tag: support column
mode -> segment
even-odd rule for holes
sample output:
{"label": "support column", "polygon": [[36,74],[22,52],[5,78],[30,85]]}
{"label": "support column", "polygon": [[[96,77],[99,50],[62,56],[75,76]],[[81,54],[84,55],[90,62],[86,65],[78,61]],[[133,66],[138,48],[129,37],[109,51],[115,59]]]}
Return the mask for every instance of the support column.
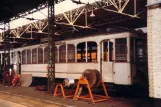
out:
{"label": "support column", "polygon": [[55,11],[54,6],[55,3],[54,0],[48,0],[48,40],[49,52],[48,67],[49,67],[48,72],[48,90],[49,92],[53,92],[53,90],[55,87],[55,50],[53,53],[53,50],[55,46],[55,37],[54,32],[55,28],[54,27],[55,23],[54,25],[55,20],[54,11]]}
{"label": "support column", "polygon": [[[148,26],[147,24],[148,33],[147,37],[148,43],[148,67],[149,85],[149,96],[153,98],[161,98],[161,53],[161,29],[160,31],[161,25],[161,9],[158,4],[150,6],[146,9],[148,10],[147,22]],[[157,0],[149,0],[148,4],[152,4],[157,2]]]}
{"label": "support column", "polygon": [[10,39],[10,25],[9,20],[6,20],[4,23],[4,29],[6,29],[6,32],[4,32],[4,60],[5,58],[4,65],[4,69],[5,67],[4,71],[9,71],[10,65],[10,44],[11,46],[10,42],[9,37]]}

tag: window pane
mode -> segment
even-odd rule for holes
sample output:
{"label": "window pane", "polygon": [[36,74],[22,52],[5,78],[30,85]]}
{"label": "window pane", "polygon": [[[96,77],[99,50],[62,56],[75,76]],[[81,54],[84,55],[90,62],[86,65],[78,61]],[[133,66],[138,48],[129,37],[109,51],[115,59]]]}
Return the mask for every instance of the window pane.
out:
{"label": "window pane", "polygon": [[106,42],[103,42],[103,48],[104,46],[103,50],[104,49],[103,53],[104,57],[104,61],[108,61],[108,41],[104,41]]}
{"label": "window pane", "polygon": [[55,52],[55,63],[59,62],[58,61],[58,54],[57,47],[55,47],[55,51],[53,48],[53,52]]}
{"label": "window pane", "polygon": [[60,63],[65,62],[66,62],[66,45],[61,45],[59,48],[59,61]]}
{"label": "window pane", "polygon": [[68,44],[68,62],[75,62],[75,46],[71,44]]}
{"label": "window pane", "polygon": [[86,62],[86,55],[85,42],[81,43],[80,42],[77,46],[77,62]]}
{"label": "window pane", "polygon": [[26,64],[26,50],[23,50],[22,53],[22,64]]}
{"label": "window pane", "polygon": [[31,64],[31,50],[27,50],[27,64]]}
{"label": "window pane", "polygon": [[49,50],[49,47],[46,47],[44,50],[44,63],[48,63]]}
{"label": "window pane", "polygon": [[121,38],[123,39],[116,39],[115,43],[116,45],[115,44],[116,54],[116,61],[121,62],[126,62],[127,60],[127,39],[125,38]]}
{"label": "window pane", "polygon": [[109,49],[109,61],[113,61],[114,57],[113,59],[113,42],[109,41],[109,46],[110,44]]}
{"label": "window pane", "polygon": [[87,50],[88,56],[88,62],[96,62],[97,60],[97,46],[96,42],[87,42],[87,46],[88,52]]}
{"label": "window pane", "polygon": [[43,63],[43,49],[42,48],[38,48],[38,63]]}
{"label": "window pane", "polygon": [[33,49],[32,52],[32,63],[37,63],[37,48],[35,49]]}

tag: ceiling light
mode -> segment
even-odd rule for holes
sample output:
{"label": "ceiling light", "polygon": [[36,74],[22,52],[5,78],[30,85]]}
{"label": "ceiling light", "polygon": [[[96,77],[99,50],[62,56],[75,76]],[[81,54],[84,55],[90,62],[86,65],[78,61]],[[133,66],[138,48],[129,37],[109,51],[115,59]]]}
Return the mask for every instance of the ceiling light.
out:
{"label": "ceiling light", "polygon": [[93,9],[90,15],[90,17],[95,17],[95,14],[93,13]]}
{"label": "ceiling light", "polygon": [[41,33],[42,33],[42,30],[39,29],[38,32]]}

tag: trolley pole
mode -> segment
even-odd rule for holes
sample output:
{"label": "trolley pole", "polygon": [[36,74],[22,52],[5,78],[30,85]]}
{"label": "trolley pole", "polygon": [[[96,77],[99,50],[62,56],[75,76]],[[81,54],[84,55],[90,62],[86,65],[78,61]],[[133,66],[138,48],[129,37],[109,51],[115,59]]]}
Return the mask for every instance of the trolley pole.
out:
{"label": "trolley pole", "polygon": [[54,10],[55,12],[54,5],[54,0],[48,0],[48,44],[49,50],[48,65],[48,92],[53,92],[53,90],[55,87],[55,37],[54,33],[55,27],[54,29],[55,22],[55,18],[54,14],[55,16],[54,12],[55,14]]}

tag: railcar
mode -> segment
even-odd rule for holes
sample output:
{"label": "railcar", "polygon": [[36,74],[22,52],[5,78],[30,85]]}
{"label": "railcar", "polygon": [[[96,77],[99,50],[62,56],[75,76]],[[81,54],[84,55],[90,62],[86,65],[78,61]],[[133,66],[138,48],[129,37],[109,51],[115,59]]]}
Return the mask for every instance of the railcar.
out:
{"label": "railcar", "polygon": [[[79,79],[85,69],[97,69],[102,75],[103,80],[107,83],[111,83],[119,85],[131,85],[136,84],[140,82],[147,71],[145,70],[146,66],[147,59],[146,44],[146,36],[138,34],[133,32],[127,31],[128,32],[112,33],[106,33],[98,34],[90,36],[85,36],[77,38],[62,40],[57,41],[56,44],[55,49],[52,51],[55,52],[55,72],[56,78],[70,78]],[[32,74],[33,77],[46,77],[47,73],[49,47],[45,44],[40,44],[28,46],[20,47],[21,48],[12,49],[10,53],[11,64],[13,64],[13,68],[17,71],[22,74]],[[4,55],[3,51],[0,51],[1,65],[4,61],[3,60]]]}

